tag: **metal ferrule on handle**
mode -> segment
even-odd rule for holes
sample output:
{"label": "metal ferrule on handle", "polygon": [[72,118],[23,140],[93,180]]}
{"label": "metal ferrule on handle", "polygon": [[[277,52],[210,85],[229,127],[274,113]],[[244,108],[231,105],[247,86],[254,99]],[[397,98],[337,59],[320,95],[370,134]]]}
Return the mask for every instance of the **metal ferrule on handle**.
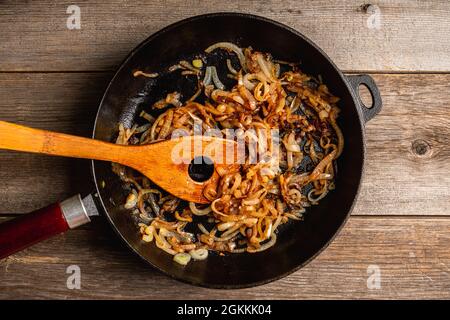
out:
{"label": "metal ferrule on handle", "polygon": [[79,194],[72,197],[60,203],[60,206],[65,219],[70,229],[73,229],[77,227],[90,222],[91,221],[83,202]]}

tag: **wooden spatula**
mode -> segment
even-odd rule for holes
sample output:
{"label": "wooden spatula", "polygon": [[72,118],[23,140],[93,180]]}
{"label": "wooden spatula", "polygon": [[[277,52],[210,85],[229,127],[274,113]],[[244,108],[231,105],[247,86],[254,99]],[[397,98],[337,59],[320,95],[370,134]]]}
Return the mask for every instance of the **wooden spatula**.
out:
{"label": "wooden spatula", "polygon": [[[182,199],[198,203],[209,203],[204,194],[205,188],[215,186],[218,182],[220,170],[228,170],[237,163],[237,145],[234,141],[206,136],[184,137],[163,141],[141,146],[124,146],[92,139],[80,137],[31,128],[11,123],[0,121],[0,148],[5,149],[70,157],[91,159],[115,162],[136,169],[166,191]],[[205,181],[196,181],[191,177],[193,167],[190,162],[195,158],[204,156],[212,160],[214,169],[210,178]]]}

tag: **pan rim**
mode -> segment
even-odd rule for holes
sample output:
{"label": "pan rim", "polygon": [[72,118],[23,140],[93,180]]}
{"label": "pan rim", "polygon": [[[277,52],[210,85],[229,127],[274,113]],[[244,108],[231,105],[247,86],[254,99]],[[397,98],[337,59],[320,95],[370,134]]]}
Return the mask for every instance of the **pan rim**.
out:
{"label": "pan rim", "polygon": [[117,234],[126,244],[129,248],[143,260],[157,270],[175,280],[194,285],[207,288],[222,289],[237,289],[248,288],[263,285],[283,278],[299,270],[311,262],[331,244],[346,224],[354,208],[360,192],[361,182],[365,174],[366,139],[365,134],[363,116],[361,108],[359,107],[358,98],[342,72],[322,49],[316,45],[313,41],[295,29],[277,21],[264,17],[248,13],[230,12],[215,12],[188,17],[169,25],[152,34],[136,46],[119,65],[104,92],[96,114],[92,136],[95,140],[96,134],[97,122],[99,118],[100,111],[112,85],[129,60],[143,47],[155,38],[173,29],[196,20],[227,16],[236,17],[261,21],[276,26],[301,38],[305,41],[327,60],[344,84],[352,98],[359,122],[359,131],[361,135],[362,145],[362,157],[361,172],[357,183],[355,197],[349,209],[341,223],[334,233],[316,253],[302,263],[295,267],[274,277],[258,281],[250,282],[242,284],[232,284],[230,285],[191,281],[182,277],[174,275],[150,262],[137,251],[135,247],[128,242],[112,220],[101,196],[100,189],[96,175],[95,160],[91,160],[91,171],[99,201],[109,223]]}

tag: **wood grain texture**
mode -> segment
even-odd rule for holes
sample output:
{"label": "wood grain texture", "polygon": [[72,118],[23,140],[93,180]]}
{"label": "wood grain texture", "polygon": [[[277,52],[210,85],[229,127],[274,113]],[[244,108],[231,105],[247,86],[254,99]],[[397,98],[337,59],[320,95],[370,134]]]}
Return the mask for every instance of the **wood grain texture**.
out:
{"label": "wood grain texture", "polygon": [[[145,264],[120,243],[103,219],[98,219],[88,228],[73,230],[37,245],[0,262],[0,299],[37,298],[84,299],[88,298],[165,299],[211,299],[216,298],[239,299],[367,298],[450,298],[450,253],[448,249],[450,238],[450,220],[446,218],[369,218],[353,217],[333,243],[308,266],[281,280],[257,288],[225,291],[200,288],[178,282],[167,277]],[[71,265],[78,265],[81,270],[81,290],[69,290],[66,286],[67,277],[66,268]],[[368,289],[367,280],[374,265],[379,267],[381,278],[381,289]]]}
{"label": "wood grain texture", "polygon": [[[222,11],[233,11],[258,14],[286,24],[300,31],[315,42],[344,70],[398,71],[450,71],[450,19],[450,2],[441,0],[423,1],[379,0],[373,3],[356,0],[347,1],[331,0],[311,1],[283,0],[260,1],[220,0],[203,1],[195,0],[146,1],[76,1],[81,10],[81,30],[68,30],[66,26],[68,2],[45,1],[30,1],[17,6],[16,1],[2,1],[0,5],[0,71],[63,70],[113,70],[130,50],[151,34],[176,21],[198,14]],[[369,28],[374,25],[370,20],[379,9],[380,15],[380,28]]]}
{"label": "wood grain texture", "polygon": [[[383,75],[373,75],[381,91],[384,103],[382,112],[367,124],[366,130],[367,146],[367,162],[361,192],[354,211],[358,215],[450,215],[450,176],[450,113],[447,108],[450,103],[450,75],[443,74]],[[110,74],[85,73],[9,74],[0,74],[0,119],[24,124],[35,127],[85,136],[89,136],[98,103]],[[0,213],[19,213],[28,212],[76,193],[86,193],[91,191],[88,161],[58,158],[5,151],[0,151],[0,180],[9,182],[0,189]]]}
{"label": "wood grain texture", "polygon": [[[38,73],[28,74],[9,74],[0,74],[0,119],[43,129],[49,129],[60,132],[73,134],[87,137],[91,135],[95,116],[103,91],[112,75],[108,74],[96,74],[60,73],[42,74]],[[6,213],[29,212],[73,195],[77,193],[87,193],[94,190],[90,182],[89,160],[72,159],[0,150],[0,179],[6,183],[0,188],[0,213]]]}
{"label": "wood grain texture", "polygon": [[436,75],[417,74],[413,75],[373,75],[382,95],[384,105],[382,111],[366,125],[367,163],[359,200],[357,202],[354,213],[369,214],[406,215],[410,214],[423,215],[450,215],[450,209],[450,140],[450,112],[448,107],[450,103],[450,75]]}

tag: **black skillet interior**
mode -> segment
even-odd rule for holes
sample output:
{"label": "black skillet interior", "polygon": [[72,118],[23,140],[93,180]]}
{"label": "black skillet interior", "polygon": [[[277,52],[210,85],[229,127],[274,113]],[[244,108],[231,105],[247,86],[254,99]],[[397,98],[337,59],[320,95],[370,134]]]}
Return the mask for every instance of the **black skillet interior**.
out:
{"label": "black skillet interior", "polygon": [[[227,13],[219,13],[190,18],[174,24],[151,36],[133,51],[122,65],[111,82],[101,103],[95,128],[94,138],[111,142],[117,131],[117,126],[120,121],[128,125],[134,122],[143,108],[149,111],[149,105],[175,89],[180,90],[185,98],[193,94],[196,81],[179,80],[181,76],[174,77],[164,76],[154,80],[141,77],[133,78],[132,71],[139,69],[151,72],[158,72],[182,59],[189,59],[202,53],[205,48],[214,43],[222,41],[230,41],[242,47],[251,46],[257,50],[271,53],[276,59],[299,62],[304,72],[314,75],[321,75],[331,92],[341,98],[339,123],[346,139],[344,151],[338,162],[338,174],[335,189],[317,205],[308,209],[304,221],[289,223],[280,230],[277,244],[266,251],[255,254],[237,254],[222,256],[212,254],[204,261],[193,262],[183,267],[172,261],[172,257],[151,244],[143,243],[128,210],[122,208],[127,194],[119,180],[111,171],[110,163],[94,162],[93,169],[96,182],[105,181],[107,187],[98,189],[107,217],[118,233],[135,252],[156,268],[177,279],[198,285],[221,288],[247,287],[268,282],[282,277],[304,265],[328,245],[348,217],[357,195],[363,168],[364,152],[363,128],[358,107],[345,79],[336,67],[322,51],[296,31],[273,21],[250,15]],[[219,67],[219,76],[224,79],[223,73]]]}

